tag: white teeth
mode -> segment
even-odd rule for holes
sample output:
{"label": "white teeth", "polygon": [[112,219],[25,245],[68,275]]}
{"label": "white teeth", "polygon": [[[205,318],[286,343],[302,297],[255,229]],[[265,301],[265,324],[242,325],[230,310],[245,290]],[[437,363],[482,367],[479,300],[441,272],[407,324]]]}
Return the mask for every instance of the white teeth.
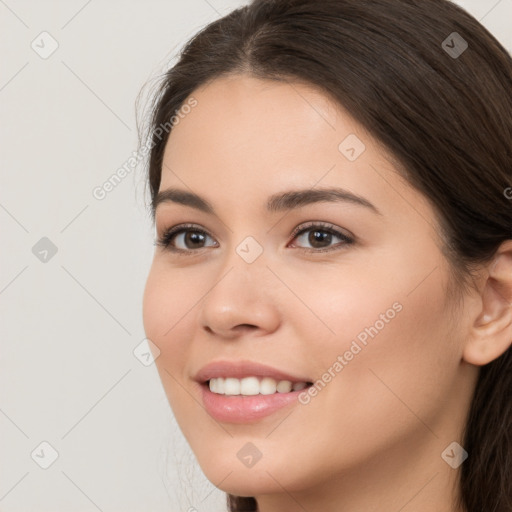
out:
{"label": "white teeth", "polygon": [[251,396],[259,394],[268,395],[276,393],[286,393],[303,389],[307,386],[306,382],[299,382],[293,383],[287,380],[278,381],[269,377],[265,377],[261,379],[252,376],[241,379],[233,378],[212,378],[209,382],[209,390],[218,394]]}
{"label": "white teeth", "polygon": [[259,394],[260,389],[259,380],[255,377],[247,377],[240,380],[240,394],[247,395],[255,395]]}
{"label": "white teeth", "polygon": [[224,381],[224,394],[229,395],[239,395],[240,393],[241,383],[239,379],[233,378],[226,378]]}
{"label": "white teeth", "polygon": [[275,379],[267,377],[266,377],[261,380],[261,381],[259,385],[259,390],[260,394],[267,395],[276,393],[277,385]]}

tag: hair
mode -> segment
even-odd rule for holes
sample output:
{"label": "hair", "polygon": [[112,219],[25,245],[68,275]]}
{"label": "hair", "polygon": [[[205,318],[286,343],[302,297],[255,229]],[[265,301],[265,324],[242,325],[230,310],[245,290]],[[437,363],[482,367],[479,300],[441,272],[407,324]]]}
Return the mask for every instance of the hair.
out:
{"label": "hair", "polygon": [[[437,217],[443,241],[442,250],[450,264],[455,289],[460,297],[474,284],[474,269],[491,261],[502,242],[512,238],[512,203],[505,192],[512,183],[512,59],[506,50],[486,28],[461,8],[447,0],[253,0],[250,4],[233,11],[203,28],[182,49],[177,62],[166,72],[152,101],[147,135],[150,146],[148,175],[154,219],[154,202],[160,186],[164,151],[171,129],[162,134],[161,126],[165,126],[195,90],[222,76],[248,74],[256,78],[310,84],[340,105],[387,150],[403,178],[429,200]],[[481,368],[464,429],[464,447],[470,455],[462,465],[455,506],[469,512],[503,512],[512,510],[512,480],[509,475],[512,459],[512,356],[510,347],[503,355]],[[228,495],[227,504],[230,512],[257,511],[256,498]],[[449,48],[464,49],[454,31],[469,45],[460,55],[449,53]]]}

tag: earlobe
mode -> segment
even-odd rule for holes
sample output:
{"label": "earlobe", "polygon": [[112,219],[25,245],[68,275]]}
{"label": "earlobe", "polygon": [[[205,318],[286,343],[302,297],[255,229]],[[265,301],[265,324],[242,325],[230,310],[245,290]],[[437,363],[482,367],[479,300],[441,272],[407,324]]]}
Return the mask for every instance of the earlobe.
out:
{"label": "earlobe", "polygon": [[464,347],[463,358],[468,363],[480,366],[487,364],[499,357],[511,347],[512,343],[512,240],[507,240],[500,247],[494,260],[487,266],[488,276],[483,286],[481,295],[482,305],[479,313],[475,319],[468,339]]}

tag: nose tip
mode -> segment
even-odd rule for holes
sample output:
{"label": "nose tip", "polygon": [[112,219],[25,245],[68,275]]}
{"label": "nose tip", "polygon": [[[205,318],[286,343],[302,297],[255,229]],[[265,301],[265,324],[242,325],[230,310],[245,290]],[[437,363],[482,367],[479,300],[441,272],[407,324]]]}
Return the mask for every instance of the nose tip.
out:
{"label": "nose tip", "polygon": [[256,335],[256,331],[271,332],[279,325],[279,309],[276,303],[276,293],[271,282],[264,282],[273,280],[273,275],[269,274],[266,268],[256,262],[251,265],[252,272],[247,272],[246,266],[234,266],[219,280],[210,289],[201,302],[199,316],[199,324],[205,333],[227,339],[239,338],[248,335],[252,336]]}

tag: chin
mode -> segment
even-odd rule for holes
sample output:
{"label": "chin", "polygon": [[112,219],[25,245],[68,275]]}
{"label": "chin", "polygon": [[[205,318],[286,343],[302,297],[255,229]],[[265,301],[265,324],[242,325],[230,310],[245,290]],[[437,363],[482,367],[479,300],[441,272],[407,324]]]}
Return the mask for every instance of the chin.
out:
{"label": "chin", "polygon": [[217,470],[210,474],[205,474],[209,481],[223,491],[237,496],[248,497],[282,492],[282,487],[275,481],[281,482],[281,476],[274,471],[268,470],[271,474],[276,476],[276,481],[270,475],[263,470],[257,471],[254,469],[241,470],[233,471],[228,477],[226,472],[222,476]]}
{"label": "chin", "polygon": [[301,475],[292,473],[293,465],[282,462],[291,459],[285,456],[278,456],[264,462],[264,457],[251,468],[245,467],[236,456],[228,457],[225,451],[223,455],[205,457],[205,459],[198,458],[199,465],[208,480],[222,491],[238,496],[253,496],[279,493],[283,493],[283,487],[293,492],[303,489],[311,482],[311,475],[304,474],[301,479]]}

